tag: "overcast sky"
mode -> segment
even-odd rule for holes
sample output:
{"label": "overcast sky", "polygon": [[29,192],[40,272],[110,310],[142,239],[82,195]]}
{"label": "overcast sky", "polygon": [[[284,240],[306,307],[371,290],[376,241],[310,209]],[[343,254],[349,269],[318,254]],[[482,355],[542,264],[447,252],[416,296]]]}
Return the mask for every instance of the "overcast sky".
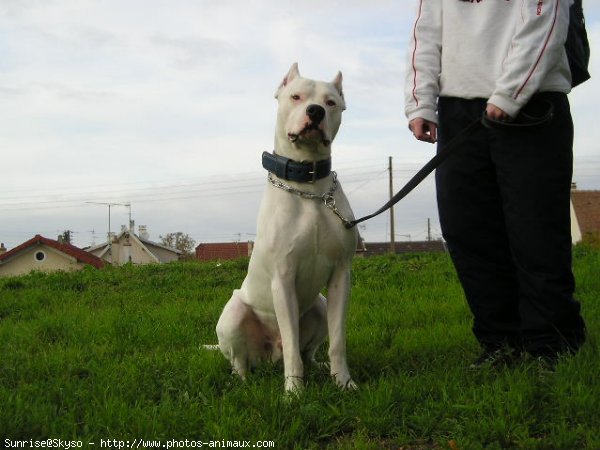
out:
{"label": "overcast sky", "polygon": [[[393,157],[395,189],[408,180],[433,154],[434,146],[415,142],[407,129],[403,111],[403,83],[407,40],[413,18],[413,2],[394,0],[303,0],[0,0],[0,239],[9,249],[38,234],[54,239],[63,230],[72,230],[76,246],[104,242],[108,228],[108,206],[96,203],[131,204],[131,214],[137,225],[147,225],[151,239],[180,230],[199,242],[254,240],[256,214],[266,178],[260,162],[261,152],[272,150],[276,104],[273,94],[292,62],[299,62],[301,75],[329,81],[341,69],[348,106],[339,135],[333,146],[333,164],[358,217],[368,214],[385,202],[388,195],[388,155]],[[592,80],[577,88],[570,96],[576,125],[575,155],[575,180],[581,189],[600,189],[600,129],[597,118],[600,101],[600,57],[592,55]],[[427,219],[431,219],[433,237],[440,237],[432,176],[395,209],[397,240],[423,240],[427,234]],[[600,0],[586,0],[587,25],[593,50],[600,41]],[[360,231],[368,241],[389,240],[388,215],[366,222]],[[128,222],[129,207],[111,206],[111,230],[117,231]]]}

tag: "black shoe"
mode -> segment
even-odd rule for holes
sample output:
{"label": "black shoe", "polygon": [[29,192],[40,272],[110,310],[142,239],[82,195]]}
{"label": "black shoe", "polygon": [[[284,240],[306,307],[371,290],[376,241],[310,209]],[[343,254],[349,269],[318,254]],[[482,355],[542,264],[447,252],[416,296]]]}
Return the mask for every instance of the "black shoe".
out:
{"label": "black shoe", "polygon": [[527,350],[529,355],[539,367],[542,372],[555,372],[556,367],[561,359],[575,355],[578,351],[578,347],[566,345],[561,346],[540,348]]}
{"label": "black shoe", "polygon": [[538,366],[539,373],[544,374],[551,374],[555,372],[558,364],[559,357],[556,353],[555,355],[546,355],[534,357]]}
{"label": "black shoe", "polygon": [[541,352],[529,352],[529,356],[533,361],[535,365],[538,369],[540,373],[554,373],[558,364],[561,355],[563,356],[573,354],[570,352],[562,352],[545,351]]}
{"label": "black shoe", "polygon": [[510,347],[486,347],[475,361],[470,365],[470,369],[478,369],[486,367],[496,367],[513,365],[522,353],[518,350]]}

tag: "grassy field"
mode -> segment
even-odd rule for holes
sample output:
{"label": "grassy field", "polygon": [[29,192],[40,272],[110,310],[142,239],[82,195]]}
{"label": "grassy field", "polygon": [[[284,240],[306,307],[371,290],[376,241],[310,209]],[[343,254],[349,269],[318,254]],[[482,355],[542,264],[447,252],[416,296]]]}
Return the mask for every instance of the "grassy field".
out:
{"label": "grassy field", "polygon": [[[579,297],[591,336],[579,355],[561,360],[555,373],[543,372],[535,362],[525,361],[515,367],[474,371],[468,366],[479,350],[470,331],[471,321],[458,281],[447,255],[392,256],[355,260],[352,301],[348,319],[348,353],[351,370],[360,388],[357,392],[340,392],[323,369],[315,367],[307,370],[305,394],[296,399],[284,399],[282,367],[268,364],[258,369],[245,384],[229,374],[229,366],[220,353],[203,350],[201,344],[216,343],[214,327],[224,304],[245,275],[247,261],[217,263],[181,263],[138,267],[130,266],[65,274],[34,274],[17,278],[0,278],[0,447],[23,441],[28,445],[47,438],[81,442],[84,448],[99,448],[101,444],[141,446],[154,439],[166,447],[198,440],[208,444],[266,445],[273,440],[275,448],[410,449],[600,449],[600,357],[597,338],[600,327],[600,251],[582,247],[575,249],[575,268]],[[319,350],[318,359],[325,360],[326,349]]]}

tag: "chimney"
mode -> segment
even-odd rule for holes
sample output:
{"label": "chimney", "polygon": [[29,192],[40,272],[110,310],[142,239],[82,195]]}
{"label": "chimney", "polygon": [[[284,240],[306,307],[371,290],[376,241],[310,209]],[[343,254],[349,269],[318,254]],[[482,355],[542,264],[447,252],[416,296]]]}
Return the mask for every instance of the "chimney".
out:
{"label": "chimney", "polygon": [[139,228],[139,237],[144,240],[149,240],[149,234],[147,230],[147,226],[145,225],[139,225],[138,230]]}
{"label": "chimney", "polygon": [[7,248],[4,245],[4,243],[0,243],[0,255],[1,255],[7,252]]}

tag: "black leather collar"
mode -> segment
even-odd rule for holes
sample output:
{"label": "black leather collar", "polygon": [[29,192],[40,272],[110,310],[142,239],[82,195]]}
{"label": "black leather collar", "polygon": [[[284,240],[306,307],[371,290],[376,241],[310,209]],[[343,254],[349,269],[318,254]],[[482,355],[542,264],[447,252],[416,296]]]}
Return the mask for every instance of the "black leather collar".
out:
{"label": "black leather collar", "polygon": [[272,173],[279,178],[292,181],[301,182],[314,182],[319,179],[326,177],[331,173],[331,158],[319,161],[305,162],[298,162],[288,158],[279,155],[263,152],[262,159],[263,168]]}

